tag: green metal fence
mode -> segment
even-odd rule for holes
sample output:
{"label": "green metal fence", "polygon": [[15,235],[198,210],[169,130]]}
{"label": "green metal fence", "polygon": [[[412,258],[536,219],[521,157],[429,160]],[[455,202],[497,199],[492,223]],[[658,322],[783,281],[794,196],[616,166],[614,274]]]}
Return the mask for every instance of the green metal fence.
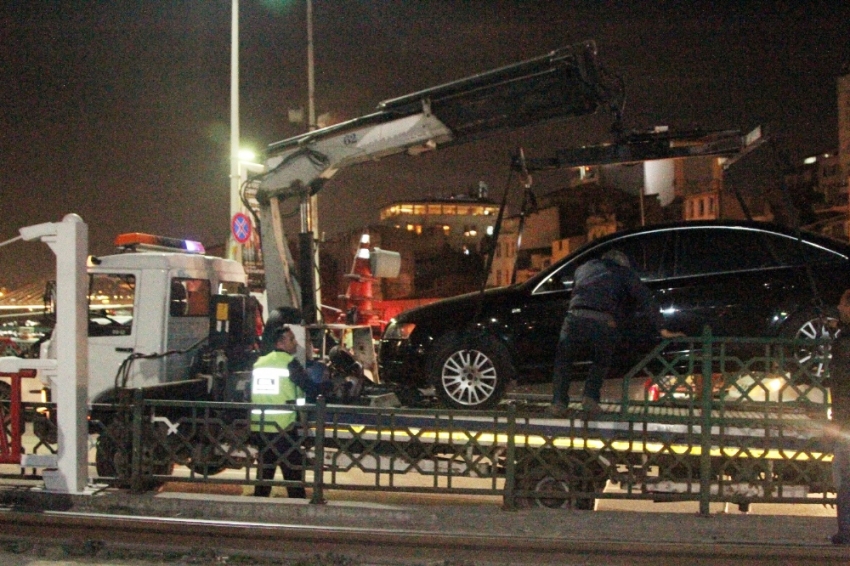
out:
{"label": "green metal fence", "polygon": [[[598,499],[616,498],[698,502],[700,513],[708,514],[710,502],[733,502],[745,508],[752,503],[831,503],[830,446],[821,437],[828,415],[828,342],[717,338],[707,331],[700,337],[665,340],[624,378],[622,399],[603,400],[603,413],[590,421],[576,404],[565,419],[546,419],[534,400],[515,400],[493,411],[457,411],[445,409],[403,409],[316,404],[296,407],[300,425],[259,438],[249,432],[250,404],[146,400],[141,391],[129,392],[120,404],[102,409],[92,425],[99,434],[96,467],[99,480],[139,490],[167,481],[304,486],[311,490],[313,503],[325,502],[329,490],[385,491],[502,496],[506,508],[538,506],[592,509]],[[286,451],[296,450],[303,456],[304,481],[263,480],[258,477],[257,453],[271,450],[278,461],[288,461]]]}

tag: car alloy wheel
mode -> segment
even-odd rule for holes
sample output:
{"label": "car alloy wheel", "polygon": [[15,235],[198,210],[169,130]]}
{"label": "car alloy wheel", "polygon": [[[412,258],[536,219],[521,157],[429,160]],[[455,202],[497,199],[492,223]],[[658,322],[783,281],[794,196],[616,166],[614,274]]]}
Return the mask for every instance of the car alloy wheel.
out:
{"label": "car alloy wheel", "polygon": [[487,336],[463,336],[451,335],[444,338],[436,348],[431,359],[431,379],[440,398],[451,408],[464,409],[480,409],[491,408],[499,402],[512,375],[512,366],[503,346],[494,338]]}

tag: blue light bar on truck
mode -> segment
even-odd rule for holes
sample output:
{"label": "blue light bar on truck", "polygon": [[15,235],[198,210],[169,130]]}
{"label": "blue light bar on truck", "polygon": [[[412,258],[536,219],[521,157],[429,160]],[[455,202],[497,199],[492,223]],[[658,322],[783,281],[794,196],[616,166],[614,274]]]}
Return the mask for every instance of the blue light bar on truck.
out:
{"label": "blue light bar on truck", "polygon": [[117,236],[115,242],[116,246],[124,250],[173,251],[182,251],[188,253],[205,254],[205,249],[202,243],[196,241],[180,239],[141,233],[125,233]]}

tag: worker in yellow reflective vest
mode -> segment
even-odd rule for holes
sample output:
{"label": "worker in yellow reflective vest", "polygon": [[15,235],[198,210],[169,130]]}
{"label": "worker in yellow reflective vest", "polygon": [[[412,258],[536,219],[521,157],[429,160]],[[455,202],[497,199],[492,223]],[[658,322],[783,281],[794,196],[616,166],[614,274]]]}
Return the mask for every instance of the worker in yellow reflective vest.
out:
{"label": "worker in yellow reflective vest", "polygon": [[[305,469],[297,414],[294,407],[280,407],[285,404],[297,405],[315,401],[318,389],[295,356],[298,346],[296,337],[288,326],[282,326],[274,332],[274,350],[258,359],[254,364],[252,373],[251,404],[256,405],[275,405],[276,407],[265,409],[256,406],[251,413],[251,424],[252,438],[258,449],[258,479],[269,480],[274,478],[275,468],[279,466],[286,481],[303,482]],[[289,498],[306,498],[306,492],[302,485],[287,488]],[[254,496],[267,497],[271,494],[271,485],[256,485]]]}

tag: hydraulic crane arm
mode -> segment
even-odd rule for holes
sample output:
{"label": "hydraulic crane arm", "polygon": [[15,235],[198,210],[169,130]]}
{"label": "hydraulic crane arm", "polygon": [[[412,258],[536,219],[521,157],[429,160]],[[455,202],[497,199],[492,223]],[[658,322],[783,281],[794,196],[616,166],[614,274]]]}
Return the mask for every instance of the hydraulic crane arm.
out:
{"label": "hydraulic crane arm", "polygon": [[283,238],[280,223],[267,210],[279,199],[316,193],[339,169],[358,163],[405,152],[413,155],[448,145],[468,142],[496,132],[563,118],[589,115],[604,107],[614,111],[618,120],[623,94],[620,82],[610,77],[597,65],[595,43],[585,43],[553,51],[545,55],[400,97],[381,102],[374,113],[272,144],[267,149],[267,171],[260,182],[257,197],[260,204],[268,299],[271,306],[300,305],[300,297],[292,297],[294,287],[287,266],[291,263],[281,245]]}
{"label": "hydraulic crane arm", "polygon": [[712,131],[708,132],[700,130],[681,132],[634,132],[624,136],[616,142],[575,148],[556,149],[554,157],[542,158],[528,158],[518,154],[512,158],[512,169],[526,173],[572,167],[617,164],[655,160],[710,156],[726,157],[731,161],[736,161],[762,144],[764,140],[759,126],[745,135],[736,130]]}

